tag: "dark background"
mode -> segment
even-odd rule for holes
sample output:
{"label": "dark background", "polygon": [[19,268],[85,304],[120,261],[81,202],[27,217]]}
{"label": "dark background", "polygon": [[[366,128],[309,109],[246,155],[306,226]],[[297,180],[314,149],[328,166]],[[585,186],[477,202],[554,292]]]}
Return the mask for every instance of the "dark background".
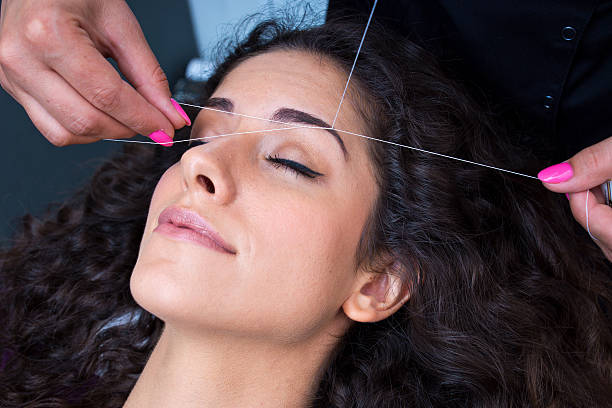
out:
{"label": "dark background", "polygon": [[[122,143],[102,141],[91,144],[55,147],[44,138],[33,125],[25,111],[8,93],[0,88],[0,122],[2,126],[2,144],[0,148],[0,247],[8,244],[11,235],[19,221],[19,217],[26,214],[41,215],[47,205],[52,202],[63,201],[88,180],[98,166],[110,155],[122,147]],[[191,21],[187,0],[160,1],[156,0],[128,0],[127,2],[138,19],[149,44],[165,72],[172,87],[179,78],[183,77],[187,63],[191,58],[199,56]]]}

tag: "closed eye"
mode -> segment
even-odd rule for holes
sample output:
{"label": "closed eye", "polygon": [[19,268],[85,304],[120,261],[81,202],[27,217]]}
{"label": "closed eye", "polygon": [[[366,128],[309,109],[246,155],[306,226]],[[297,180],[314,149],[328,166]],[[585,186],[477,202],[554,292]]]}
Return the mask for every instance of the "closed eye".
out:
{"label": "closed eye", "polygon": [[301,175],[313,179],[319,176],[323,176],[324,174],[315,171],[297,162],[276,156],[271,156],[269,155],[265,157],[269,161],[273,163],[276,168],[283,167],[293,172],[297,175]]}

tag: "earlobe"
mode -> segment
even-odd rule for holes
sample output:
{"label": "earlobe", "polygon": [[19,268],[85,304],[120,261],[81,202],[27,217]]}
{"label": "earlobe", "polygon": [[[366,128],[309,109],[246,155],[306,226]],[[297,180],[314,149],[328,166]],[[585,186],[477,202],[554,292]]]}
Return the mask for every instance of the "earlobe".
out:
{"label": "earlobe", "polygon": [[360,279],[350,297],[344,302],[343,307],[344,312],[351,320],[362,322],[375,322],[385,319],[396,311],[409,299],[410,295],[407,287],[397,275],[387,272],[381,273],[371,273]]}

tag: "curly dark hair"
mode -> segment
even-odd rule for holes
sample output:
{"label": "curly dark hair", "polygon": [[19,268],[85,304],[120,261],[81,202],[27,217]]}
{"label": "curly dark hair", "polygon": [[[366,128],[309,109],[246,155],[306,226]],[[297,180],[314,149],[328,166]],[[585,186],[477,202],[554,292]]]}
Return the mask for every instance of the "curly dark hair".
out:
{"label": "curly dark hair", "polygon": [[[322,372],[319,388],[309,401],[309,407],[612,407],[612,350],[610,264],[573,219],[564,197],[545,190],[537,181],[374,141],[369,145],[380,191],[355,257],[376,272],[378,253],[392,253],[400,262],[403,281],[411,285],[411,297],[393,316],[375,323],[354,322],[338,343]],[[67,202],[53,207],[43,219],[25,216],[10,248],[0,251],[0,328],[0,407],[119,407],[125,402],[160,335],[164,323],[134,302],[129,289],[130,274],[135,263],[152,193],[163,172],[189,148],[184,142],[171,149],[131,144],[99,168],[91,181]],[[355,97],[373,137],[532,174],[545,165],[527,151],[510,145],[508,133],[445,72],[427,51],[375,25],[370,28],[354,72]],[[297,30],[269,21],[260,24],[227,56],[207,83],[192,84],[193,102],[201,105],[231,69],[248,57],[272,50],[293,49],[327,58],[348,73],[363,31],[363,23],[330,22],[318,27]]]}

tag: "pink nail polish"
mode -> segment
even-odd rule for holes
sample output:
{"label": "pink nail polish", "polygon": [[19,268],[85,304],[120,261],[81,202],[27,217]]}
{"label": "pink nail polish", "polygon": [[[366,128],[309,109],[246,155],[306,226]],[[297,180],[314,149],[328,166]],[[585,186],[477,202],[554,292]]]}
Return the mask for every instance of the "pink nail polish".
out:
{"label": "pink nail polish", "polygon": [[568,201],[570,198],[568,193],[567,193],[565,193],[565,195]]}
{"label": "pink nail polish", "polygon": [[557,164],[544,169],[538,173],[538,178],[543,182],[556,184],[557,183],[565,182],[573,177],[573,170],[570,164],[566,162],[562,162],[564,163]]}
{"label": "pink nail polish", "polygon": [[150,138],[155,142],[160,144],[166,147],[170,147],[173,145],[173,141],[163,130],[159,130],[154,132],[147,136]]}
{"label": "pink nail polish", "polygon": [[183,118],[188,126],[191,126],[191,120],[179,104],[172,98],[171,97],[171,102],[172,104],[178,112]]}

